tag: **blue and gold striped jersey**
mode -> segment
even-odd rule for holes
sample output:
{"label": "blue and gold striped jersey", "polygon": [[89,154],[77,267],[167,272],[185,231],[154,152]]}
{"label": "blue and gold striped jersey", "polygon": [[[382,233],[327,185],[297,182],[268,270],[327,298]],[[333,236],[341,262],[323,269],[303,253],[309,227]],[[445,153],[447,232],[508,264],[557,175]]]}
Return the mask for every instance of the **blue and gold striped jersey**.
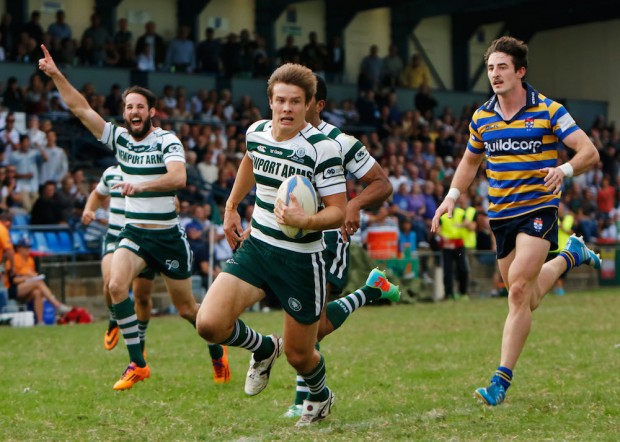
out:
{"label": "blue and gold striped jersey", "polygon": [[488,213],[490,219],[500,219],[516,217],[546,207],[558,207],[559,196],[550,192],[544,184],[545,174],[539,169],[557,166],[559,141],[579,129],[574,120],[562,105],[544,96],[524,82],[523,86],[527,92],[525,106],[509,121],[504,120],[500,110],[496,95],[474,112],[470,126],[470,136],[467,148],[475,154],[486,154],[487,164],[487,177],[489,181],[489,206]]}

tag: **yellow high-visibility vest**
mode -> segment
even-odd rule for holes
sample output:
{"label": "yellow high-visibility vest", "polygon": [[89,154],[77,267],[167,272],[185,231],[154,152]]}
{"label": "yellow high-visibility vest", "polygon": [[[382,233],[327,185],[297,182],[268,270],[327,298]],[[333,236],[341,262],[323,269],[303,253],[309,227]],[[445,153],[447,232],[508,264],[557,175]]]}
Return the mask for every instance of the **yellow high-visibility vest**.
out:
{"label": "yellow high-visibility vest", "polygon": [[[476,249],[476,230],[470,230],[465,227],[461,227],[464,241],[464,246],[469,249]],[[474,221],[477,212],[475,208],[470,206],[465,211],[464,219],[469,222]]]}
{"label": "yellow high-visibility vest", "polygon": [[465,214],[465,210],[459,207],[454,207],[453,214],[452,218],[448,218],[447,214],[442,215],[441,219],[441,236],[449,240],[462,239],[462,235],[461,228],[454,225],[457,224],[461,224],[464,218]]}

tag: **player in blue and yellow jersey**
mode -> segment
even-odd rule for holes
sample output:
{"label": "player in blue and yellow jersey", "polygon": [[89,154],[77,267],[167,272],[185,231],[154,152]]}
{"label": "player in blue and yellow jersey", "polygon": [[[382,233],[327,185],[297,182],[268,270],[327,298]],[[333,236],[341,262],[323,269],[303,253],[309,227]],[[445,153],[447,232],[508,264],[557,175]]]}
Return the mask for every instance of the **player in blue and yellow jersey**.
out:
{"label": "player in blue and yellow jersey", "polygon": [[[446,212],[451,217],[457,197],[470,185],[482,161],[486,158],[489,183],[489,215],[491,227],[496,238],[498,263],[502,277],[509,290],[509,311],[503,331],[500,364],[488,387],[476,389],[475,396],[485,404],[494,406],[502,403],[512,380],[512,373],[530,331],[532,313],[561,274],[584,263],[596,268],[600,267],[600,258],[584,244],[583,239],[572,236],[565,247],[556,258],[545,263],[548,251],[557,248],[558,234],[557,216],[559,196],[564,178],[587,171],[599,162],[599,152],[562,105],[544,96],[525,81],[528,48],[526,44],[511,37],[501,37],[493,42],[485,54],[488,77],[495,95],[474,113],[470,126],[470,137],[466,152],[456,171],[448,194],[437,210],[431,226],[432,231],[438,230],[440,217]],[[560,142],[575,151],[574,157],[567,163],[557,165]]]}

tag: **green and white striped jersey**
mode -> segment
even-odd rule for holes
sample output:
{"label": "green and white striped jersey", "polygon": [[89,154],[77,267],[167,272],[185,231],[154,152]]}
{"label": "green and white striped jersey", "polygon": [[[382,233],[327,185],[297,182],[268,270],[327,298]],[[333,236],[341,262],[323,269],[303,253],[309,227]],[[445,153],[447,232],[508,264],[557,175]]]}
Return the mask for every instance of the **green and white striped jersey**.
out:
{"label": "green and white striped jersey", "polygon": [[[156,180],[167,172],[166,163],[174,161],[185,162],[184,151],[181,142],[173,133],[157,128],[144,139],[137,142],[126,129],[107,122],[100,141],[112,149],[118,161],[125,180],[132,183],[141,183]],[[174,201],[176,192],[172,190],[163,192],[145,192],[125,198],[125,224],[134,224],[138,223],[168,225],[175,225],[179,223]]]}
{"label": "green and white striped jersey", "polygon": [[323,121],[321,121],[317,128],[330,139],[334,140],[340,144],[344,169],[353,175],[358,179],[360,179],[369,172],[376,162],[374,158],[369,153],[364,145],[356,138],[341,131],[335,126]]}
{"label": "green and white striped jersey", "polygon": [[[356,138],[341,131],[335,126],[321,120],[317,128],[329,138],[336,141],[340,146],[344,169],[349,173],[360,179],[369,172],[376,162],[376,161],[369,153],[364,145]],[[336,231],[341,238],[340,229],[327,230],[334,233]]]}
{"label": "green and white striped jersey", "polygon": [[125,224],[125,198],[119,189],[111,189],[116,184],[123,181],[123,175],[120,166],[116,165],[108,168],[104,171],[95,190],[101,195],[110,196],[109,222],[107,234],[117,237]]}
{"label": "green and white striped jersey", "polygon": [[323,197],[345,192],[345,179],[340,148],[338,144],[328,138],[309,123],[294,138],[281,142],[275,141],[272,136],[272,120],[261,120],[251,125],[246,134],[247,151],[253,163],[253,170],[257,185],[255,209],[253,213],[251,234],[260,240],[284,249],[304,253],[312,253],[322,251],[325,247],[322,238],[322,231],[311,232],[299,239],[288,238],[280,230],[273,212],[278,188],[285,179],[294,174],[306,176],[314,186],[319,197]]}

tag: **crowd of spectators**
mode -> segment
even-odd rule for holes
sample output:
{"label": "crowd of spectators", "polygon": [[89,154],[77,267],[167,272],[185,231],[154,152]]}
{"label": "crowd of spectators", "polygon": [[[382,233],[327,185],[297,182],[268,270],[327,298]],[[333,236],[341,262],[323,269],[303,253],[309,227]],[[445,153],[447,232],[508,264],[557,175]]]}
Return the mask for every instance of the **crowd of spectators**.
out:
{"label": "crowd of spectators", "polygon": [[[215,29],[209,27],[204,30],[204,35],[194,39],[192,29],[187,26],[180,26],[174,38],[167,41],[158,33],[155,21],[146,22],[143,33],[134,39],[127,18],[118,19],[113,32],[103,26],[101,17],[95,12],[90,17],[90,26],[85,29],[81,36],[75,36],[63,10],[57,10],[55,20],[45,31],[40,23],[42,14],[36,10],[31,13],[29,21],[19,26],[15,24],[10,13],[4,13],[0,20],[0,61],[7,60],[28,63],[34,62],[43,56],[39,45],[45,44],[57,63],[62,66],[71,65],[125,68],[145,71],[194,72],[227,77],[244,77],[267,78],[276,66],[289,62],[304,64],[318,74],[324,75],[329,83],[343,83],[348,79],[345,70],[345,49],[340,35],[335,35],[326,43],[320,42],[316,32],[309,32],[307,42],[298,46],[293,35],[287,36],[285,44],[273,52],[268,51],[265,39],[259,34],[252,35],[248,29],[232,32],[221,38],[215,38]],[[377,91],[383,86],[394,87],[398,86],[417,89],[424,84],[430,84],[430,72],[419,54],[413,54],[410,63],[404,63],[395,45],[390,45],[385,57],[379,57],[379,47],[372,45],[368,56],[360,60],[360,73],[357,79],[360,90],[373,89]]]}
{"label": "crowd of spectators", "polygon": [[[342,101],[328,100],[323,119],[358,137],[386,171],[394,188],[394,196],[382,207],[364,213],[364,228],[379,225],[395,225],[409,237],[415,231],[416,246],[432,246],[436,242],[429,231],[430,221],[466,148],[470,118],[479,103],[457,110],[446,107],[440,110],[430,88],[428,69],[418,55],[413,56],[409,65],[404,66],[393,44],[386,57],[380,58],[374,45],[360,64],[359,95]],[[275,63],[301,62],[324,74],[330,82],[342,82],[344,74],[344,50],[338,37],[326,45],[320,44],[315,33],[310,34],[308,44],[299,49],[291,36],[272,58],[266,52],[261,37],[251,39],[248,31],[229,35],[224,42],[215,39],[213,29],[207,29],[205,39],[197,44],[189,39],[189,30],[181,28],[173,41],[166,42],[158,35],[153,21],[146,24],[146,32],[136,40],[135,49],[125,19],[119,20],[117,33],[110,36],[101,26],[99,17],[95,14],[79,45],[70,52],[65,46],[73,37],[61,11],[46,33],[39,27],[36,12],[21,33],[9,33],[10,26],[5,15],[0,26],[5,58],[26,61],[38,58],[37,46],[29,42],[30,51],[24,50],[24,41],[46,41],[60,60],[70,64],[108,65],[113,63],[136,67],[142,62],[151,69],[172,69],[176,71],[200,71],[223,75],[267,76]],[[58,116],[71,118],[50,82],[35,72],[25,86],[11,76],[1,92],[3,110],[8,111],[0,126],[0,153],[1,211],[30,213],[32,224],[78,223],[85,199],[99,176],[84,177],[84,169],[72,167],[69,145],[57,147],[57,140],[70,138],[54,126]],[[158,95],[155,124],[177,133],[186,150],[188,177],[187,187],[179,193],[182,224],[191,225],[194,242],[200,230],[204,238],[210,224],[220,225],[220,209],[227,199],[240,162],[245,153],[245,130],[253,122],[265,117],[249,96],[233,97],[229,90],[202,90],[188,96],[183,86],[167,85]],[[600,167],[583,175],[566,180],[561,202],[575,217],[574,231],[589,241],[618,241],[620,229],[620,210],[617,197],[620,183],[620,136],[614,124],[599,117],[592,124],[580,122],[601,153]],[[122,114],[121,85],[111,85],[108,93],[99,93],[88,83],[80,90],[94,109],[108,119]],[[469,190],[470,201],[483,213],[487,208],[488,184],[482,168]],[[414,87],[419,91],[411,108],[401,109],[397,103],[395,86]],[[218,260],[227,259],[232,253],[218,229],[215,247]],[[15,112],[27,113],[28,128],[22,134],[14,128]],[[241,206],[242,213],[250,217],[254,199],[251,194]],[[348,182],[348,194],[353,198],[361,189],[358,183]],[[568,152],[561,151],[560,163],[566,161]],[[202,273],[205,267],[198,264],[197,271]]]}

